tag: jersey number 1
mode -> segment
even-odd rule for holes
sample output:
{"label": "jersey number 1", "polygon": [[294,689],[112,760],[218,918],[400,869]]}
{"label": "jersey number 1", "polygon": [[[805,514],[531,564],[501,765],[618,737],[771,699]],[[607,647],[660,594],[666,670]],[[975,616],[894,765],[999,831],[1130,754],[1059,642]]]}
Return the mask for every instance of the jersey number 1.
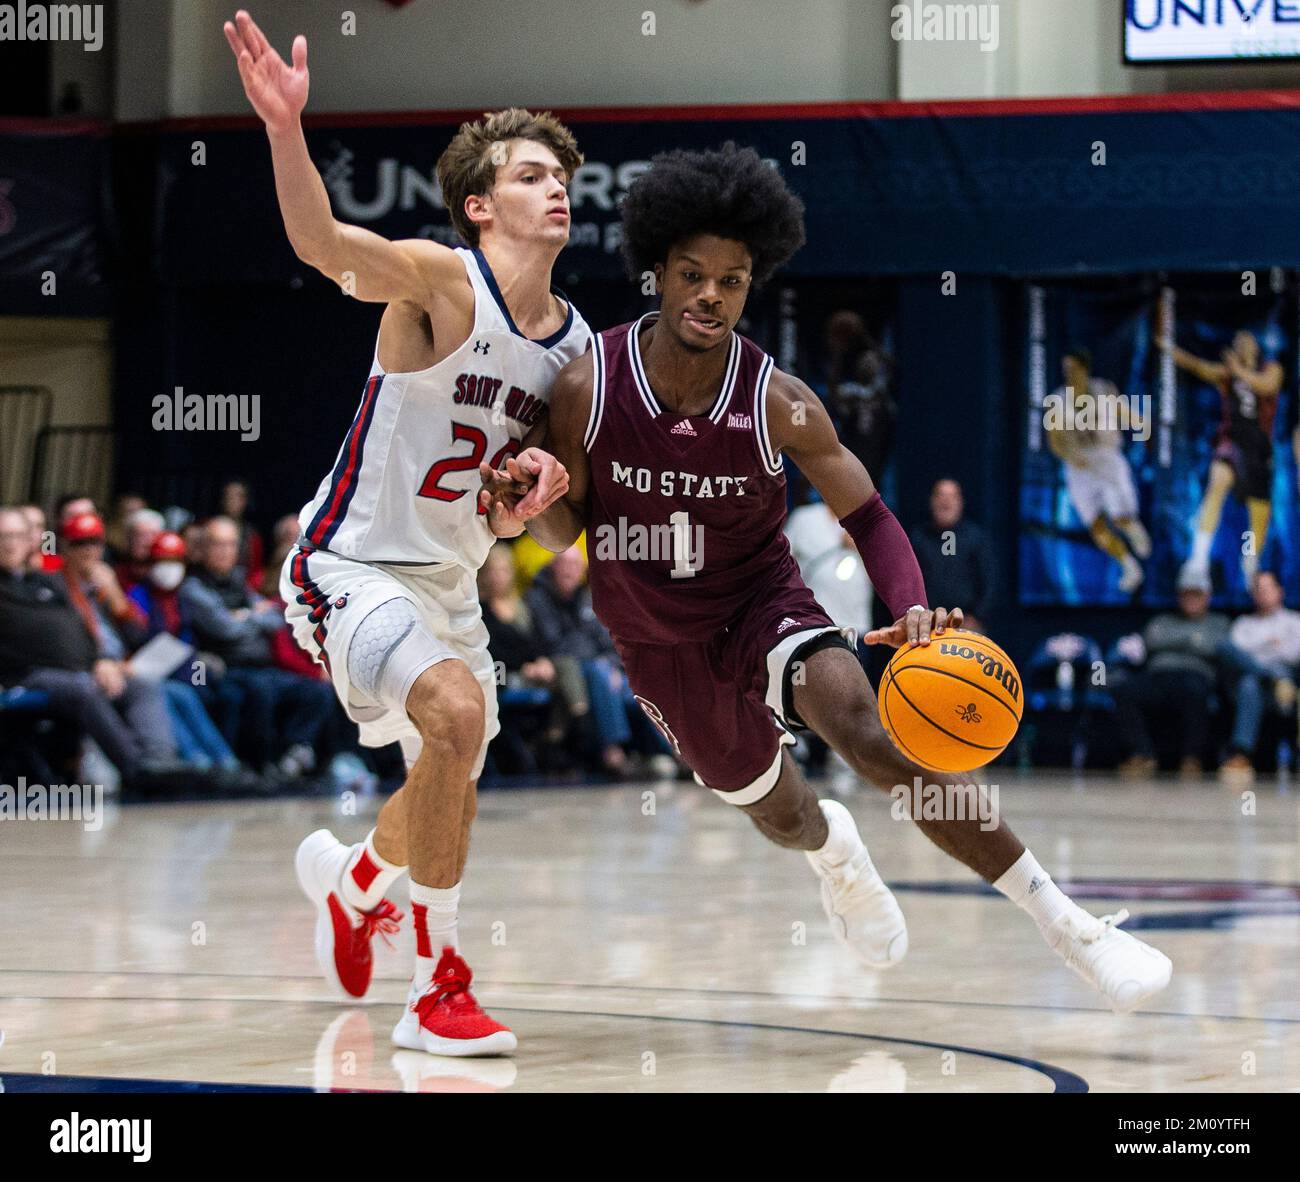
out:
{"label": "jersey number 1", "polygon": [[671,579],[677,579],[694,577],[702,565],[702,535],[698,540],[698,544],[693,548],[689,515],[686,511],[676,511],[669,516],[673,564],[670,573]]}

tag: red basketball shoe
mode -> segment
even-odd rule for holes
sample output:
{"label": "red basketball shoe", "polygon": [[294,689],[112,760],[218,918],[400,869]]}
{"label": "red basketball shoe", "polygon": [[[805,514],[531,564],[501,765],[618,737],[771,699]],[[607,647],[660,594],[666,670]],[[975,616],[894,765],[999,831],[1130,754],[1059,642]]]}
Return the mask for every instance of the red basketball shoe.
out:
{"label": "red basketball shoe", "polygon": [[515,1050],[518,1042],[513,1032],[484,1013],[469,990],[472,974],[466,962],[449,946],[444,946],[431,983],[425,992],[409,1004],[393,1031],[392,1040],[399,1047],[447,1056],[473,1056],[507,1054]]}
{"label": "red basketball shoe", "polygon": [[368,912],[360,912],[345,901],[340,886],[343,872],[356,847],[343,846],[327,829],[320,829],[304,839],[296,852],[295,867],[302,890],[317,907],[315,946],[318,963],[327,981],[344,997],[361,998],[368,992],[373,970],[372,940],[377,934],[392,947],[388,937],[397,932],[403,915],[388,899],[382,899],[377,907]]}

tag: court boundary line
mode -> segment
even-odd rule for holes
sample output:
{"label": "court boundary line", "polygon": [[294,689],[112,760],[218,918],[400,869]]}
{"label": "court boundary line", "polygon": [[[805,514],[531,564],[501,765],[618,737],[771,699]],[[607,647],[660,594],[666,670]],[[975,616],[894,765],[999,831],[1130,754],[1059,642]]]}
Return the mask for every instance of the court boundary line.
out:
{"label": "court boundary line", "polygon": [[[854,1031],[828,1030],[746,1021],[661,1015],[621,1014],[596,1011],[494,1006],[496,1012],[607,1018],[617,1020],[688,1024],[837,1037],[966,1054],[1022,1067],[1047,1078],[1053,1085],[1052,1094],[1083,1094],[1091,1090],[1087,1080],[1076,1073],[1046,1062],[1012,1054],[960,1045],[868,1034]],[[68,1079],[79,1078],[133,1081],[133,1077],[93,1076],[63,1076]],[[178,1085],[201,1085],[203,1081],[175,1080]],[[293,1086],[249,1084],[253,1088]],[[587,1092],[604,1090],[579,1088],[575,1091]],[[125,1000],[156,1000],[152,999],[120,999]],[[105,998],[84,1000],[115,1000]],[[14,1075],[31,1074],[15,1072]]]}
{"label": "court boundary line", "polygon": [[[924,1005],[1071,1014],[1093,1014],[1108,1018],[1155,1017],[1300,1025],[1300,1018],[1271,1017],[1136,1009],[1122,1015],[1101,1007],[908,998],[873,997],[656,986],[562,982],[504,982],[475,978],[480,988],[503,990],[513,988],[600,990],[702,995],[706,998],[745,997],[783,1001],[804,1000],[882,1005]],[[356,999],[341,1000],[333,997],[300,998],[245,996],[219,996],[194,1000],[221,1002],[267,1002],[281,1004],[329,1005],[364,1009],[399,1005],[403,1002]],[[317,977],[266,974],[176,973],[147,970],[122,970],[117,975],[226,978],[237,980],[265,980],[320,983]],[[49,995],[0,994],[0,1001],[165,1001],[185,999],[133,994],[72,998]],[[88,970],[0,969],[0,974],[34,973],[69,976],[83,974]],[[409,984],[409,977],[382,977],[375,980],[402,984]],[[112,973],[91,974],[101,977]]]}

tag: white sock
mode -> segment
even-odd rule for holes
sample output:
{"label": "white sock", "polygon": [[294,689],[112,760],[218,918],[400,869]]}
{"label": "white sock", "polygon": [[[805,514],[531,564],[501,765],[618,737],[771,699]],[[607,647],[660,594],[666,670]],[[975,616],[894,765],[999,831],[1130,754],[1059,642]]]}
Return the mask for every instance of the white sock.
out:
{"label": "white sock", "polygon": [[1056,885],[1027,848],[1017,860],[992,886],[1029,914],[1041,928],[1046,928],[1060,916],[1076,906]]}
{"label": "white sock", "polygon": [[407,867],[388,862],[377,853],[374,844],[375,829],[372,829],[361,846],[351,855],[343,871],[341,889],[345,901],[358,910],[364,912],[372,910],[377,906],[389,887],[405,871]]}
{"label": "white sock", "polygon": [[1189,560],[1192,565],[1199,567],[1207,567],[1213,540],[1213,533],[1197,529],[1194,533],[1192,552]]}
{"label": "white sock", "polygon": [[[828,837],[823,846],[811,853],[827,866],[839,866],[853,856],[863,844],[850,815],[848,825],[835,823],[838,809],[827,810],[824,806],[822,810],[828,822]],[[818,802],[822,805],[834,802]]]}
{"label": "white sock", "polygon": [[416,960],[411,993],[417,997],[428,988],[444,946],[457,947],[457,920],[461,883],[448,888],[425,887],[411,879],[409,885],[411,905],[416,939]]}

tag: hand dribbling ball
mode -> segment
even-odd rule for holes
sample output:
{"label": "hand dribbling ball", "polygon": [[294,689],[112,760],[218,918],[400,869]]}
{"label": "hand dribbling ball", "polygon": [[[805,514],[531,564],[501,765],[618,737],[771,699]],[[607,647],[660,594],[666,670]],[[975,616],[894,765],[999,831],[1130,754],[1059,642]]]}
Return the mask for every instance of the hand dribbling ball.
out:
{"label": "hand dribbling ball", "polygon": [[889,662],[880,682],[879,709],[882,722],[893,743],[908,758],[930,770],[945,772],[970,771],[991,762],[1007,747],[1018,729],[1023,709],[1023,688],[1018,671],[1004,650],[984,636],[962,629],[947,629],[924,646],[902,646]]}

